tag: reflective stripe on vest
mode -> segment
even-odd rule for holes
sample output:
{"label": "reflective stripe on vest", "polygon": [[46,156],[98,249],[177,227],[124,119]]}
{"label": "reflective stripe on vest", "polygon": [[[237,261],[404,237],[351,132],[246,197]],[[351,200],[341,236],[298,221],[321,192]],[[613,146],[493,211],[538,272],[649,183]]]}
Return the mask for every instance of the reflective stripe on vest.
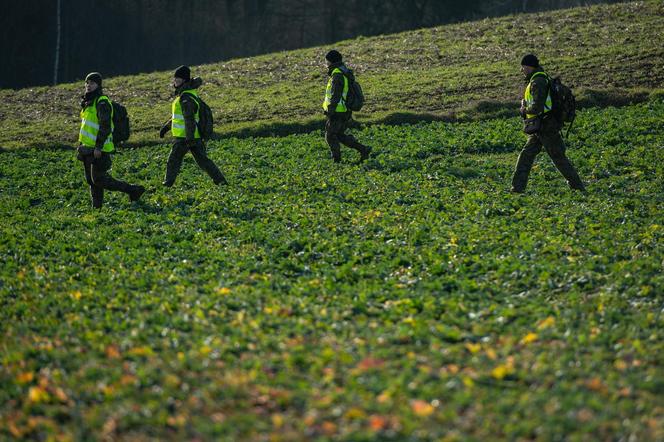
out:
{"label": "reflective stripe on vest", "polygon": [[[525,90],[524,99],[526,103],[526,107],[531,107],[534,102],[534,98],[531,93],[530,90],[533,78],[538,75],[544,75],[548,82],[550,83],[549,77],[546,73],[542,72],[537,72],[533,74],[529,83]],[[547,97],[542,114],[550,112],[552,108],[552,100],[550,87],[549,86]],[[526,114],[526,118],[532,118],[538,115],[534,114]]]}
{"label": "reflective stripe on vest", "polygon": [[[175,98],[172,104],[171,133],[174,137],[181,138],[186,138],[186,129],[184,116],[182,110],[180,99],[183,93],[187,93],[197,98],[198,98],[197,92],[192,89],[183,91],[179,96]],[[196,99],[197,109],[195,115],[195,122],[199,123],[199,115],[200,107]],[[195,126],[195,139],[199,139],[201,138],[197,123]]]}
{"label": "reflective stripe on vest", "polygon": [[347,112],[346,101],[348,93],[349,87],[349,82],[348,78],[344,75],[342,70],[338,68],[335,68],[332,73],[328,81],[326,90],[325,97],[323,104],[323,109],[327,112],[332,99],[332,78],[335,74],[339,73],[343,75],[344,81],[344,86],[342,96],[336,108],[335,112]]}
{"label": "reflective stripe on vest", "polygon": [[99,123],[97,113],[97,103],[102,100],[107,102],[111,108],[111,131],[106,139],[102,148],[102,151],[107,152],[114,152],[114,146],[112,134],[114,128],[113,119],[113,108],[110,99],[106,96],[100,96],[93,101],[91,105],[86,107],[80,112],[81,124],[78,141],[83,145],[95,149],[97,137],[99,130]]}

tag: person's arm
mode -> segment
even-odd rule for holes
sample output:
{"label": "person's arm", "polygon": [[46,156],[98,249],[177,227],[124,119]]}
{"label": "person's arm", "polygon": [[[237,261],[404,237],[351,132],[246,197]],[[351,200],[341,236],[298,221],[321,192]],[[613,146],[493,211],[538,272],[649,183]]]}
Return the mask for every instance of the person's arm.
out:
{"label": "person's arm", "polygon": [[195,116],[198,106],[197,102],[192,95],[186,93],[181,95],[180,101],[184,119],[185,123],[186,142],[191,142],[195,140],[196,123]]}
{"label": "person's arm", "polygon": [[112,111],[111,104],[106,100],[98,100],[96,110],[97,108],[97,117],[99,124],[99,128],[95,145],[95,150],[102,150],[107,139],[111,134],[111,126]]}
{"label": "person's arm", "polygon": [[328,113],[333,114],[336,110],[338,104],[342,98],[344,86],[344,75],[340,73],[337,73],[332,76],[332,95],[330,103],[328,107]]}
{"label": "person's arm", "polygon": [[160,138],[164,138],[164,137],[171,129],[172,122],[171,119],[167,119],[169,120],[165,122],[160,130],[159,134]]}
{"label": "person's arm", "polygon": [[533,102],[531,106],[526,106],[525,111],[526,114],[539,115],[543,113],[549,90],[549,86],[548,81],[545,77],[540,75],[531,80],[530,91],[533,98]]}

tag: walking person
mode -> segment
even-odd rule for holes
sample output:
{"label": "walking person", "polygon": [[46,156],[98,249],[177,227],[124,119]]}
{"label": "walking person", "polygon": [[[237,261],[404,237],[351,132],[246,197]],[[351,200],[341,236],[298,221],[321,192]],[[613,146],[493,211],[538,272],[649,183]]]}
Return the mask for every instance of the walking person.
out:
{"label": "walking person", "polygon": [[325,55],[329,78],[324,98],[323,107],[326,117],[325,138],[330,150],[333,161],[337,163],[341,161],[341,154],[340,143],[356,150],[360,153],[360,160],[363,161],[370,157],[371,148],[360,143],[351,135],[345,133],[352,118],[352,111],[346,106],[346,102],[351,82],[355,81],[353,72],[344,65],[341,54],[335,50],[331,50]]}
{"label": "walking person", "polygon": [[113,139],[113,109],[110,99],[102,92],[102,77],[100,73],[95,72],[88,74],[85,80],[85,93],[82,97],[80,115],[82,120],[79,132],[79,145],[77,158],[83,162],[86,182],[89,184],[93,208],[102,208],[105,190],[124,192],[129,195],[130,201],[137,201],[145,191],[145,187],[138,185],[131,185],[123,181],[115,179],[109,174],[112,164],[111,155],[115,150]]}
{"label": "walking person", "polygon": [[198,125],[200,118],[200,105],[197,91],[203,80],[199,77],[192,79],[189,67],[180,65],[175,71],[172,83],[176,96],[172,103],[172,118],[160,129],[160,138],[164,137],[166,133],[170,130],[175,140],[167,162],[166,173],[163,185],[167,187],[173,186],[181,167],[184,156],[187,152],[191,152],[198,166],[208,174],[216,185],[223,185],[227,184],[225,177],[216,165],[208,156]]}
{"label": "walking person", "polygon": [[527,185],[529,175],[536,157],[544,147],[556,167],[566,179],[571,189],[585,191],[585,187],[576,170],[565,154],[566,146],[560,134],[562,123],[556,119],[553,111],[553,102],[551,92],[551,80],[540,65],[539,61],[535,55],[529,53],[521,60],[521,69],[526,81],[526,87],[520,110],[521,115],[524,120],[524,132],[528,135],[528,139],[519,156],[512,179],[511,193],[523,193]]}

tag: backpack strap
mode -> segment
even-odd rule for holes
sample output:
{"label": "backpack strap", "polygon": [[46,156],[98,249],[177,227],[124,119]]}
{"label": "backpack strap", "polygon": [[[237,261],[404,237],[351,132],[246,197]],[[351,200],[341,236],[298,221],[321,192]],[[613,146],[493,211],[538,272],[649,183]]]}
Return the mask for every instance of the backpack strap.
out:
{"label": "backpack strap", "polygon": [[106,101],[109,105],[111,109],[111,122],[113,119],[114,115],[114,111],[113,104],[109,97],[105,95],[100,95],[99,97],[95,98],[95,102],[94,103],[96,107],[100,100]]}
{"label": "backpack strap", "polygon": [[197,97],[191,93],[189,92],[184,92],[180,95],[182,95],[186,94],[193,98],[197,105],[197,112],[201,111],[200,110],[200,103]]}

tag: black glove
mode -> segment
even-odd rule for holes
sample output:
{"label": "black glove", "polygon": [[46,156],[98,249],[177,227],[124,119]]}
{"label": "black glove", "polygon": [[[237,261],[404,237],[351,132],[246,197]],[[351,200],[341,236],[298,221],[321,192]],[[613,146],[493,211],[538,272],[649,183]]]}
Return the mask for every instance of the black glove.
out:
{"label": "black glove", "polygon": [[164,138],[165,135],[168,131],[169,130],[169,126],[167,125],[165,125],[160,129],[159,134],[160,138]]}

